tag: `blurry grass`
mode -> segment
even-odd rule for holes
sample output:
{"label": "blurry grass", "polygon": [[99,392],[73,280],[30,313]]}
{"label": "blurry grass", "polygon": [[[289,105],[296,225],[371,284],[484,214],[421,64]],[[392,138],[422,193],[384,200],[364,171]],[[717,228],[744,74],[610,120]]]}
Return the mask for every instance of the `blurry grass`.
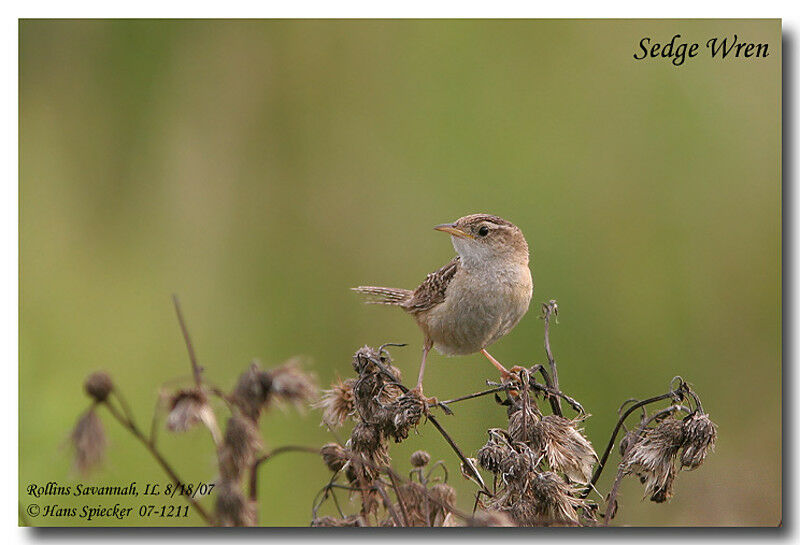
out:
{"label": "blurry grass", "polygon": [[[147,423],[159,384],[190,371],[168,296],[179,292],[201,362],[212,380],[228,387],[254,355],[270,366],[298,353],[310,357],[322,383],[351,372],[350,357],[358,346],[393,341],[411,344],[392,352],[408,377],[417,369],[421,337],[410,319],[393,309],[365,307],[346,288],[363,282],[412,287],[453,255],[449,242],[429,227],[474,211],[496,212],[521,226],[533,248],[534,301],[557,298],[563,313],[552,335],[563,387],[595,414],[585,428],[600,449],[623,399],[660,392],[676,373],[693,382],[721,430],[716,453],[701,471],[680,476],[672,504],[626,501],[620,524],[776,524],[780,517],[780,335],[779,22],[538,21],[252,21],[248,22],[22,21],[20,30],[20,499],[27,483],[68,479],[70,461],[59,447],[85,402],[79,385],[89,371],[105,367],[122,386],[141,421]],[[632,61],[633,48],[643,34],[670,38],[674,31],[699,42],[719,32],[771,44],[766,60],[721,62],[699,57],[678,68],[666,63]],[[327,470],[306,458],[283,458],[262,471],[263,490],[294,490],[284,501],[261,508],[264,523],[304,525]],[[492,373],[478,355],[454,359],[434,355],[426,382],[431,394],[445,398],[477,390]],[[160,471],[129,438],[114,430],[107,469],[96,476],[102,482],[161,480]],[[214,458],[206,435],[164,436],[165,448],[188,479],[214,479]],[[533,310],[492,352],[509,364],[542,360],[541,325]],[[327,441],[315,415],[276,414],[262,424],[268,445]],[[503,411],[484,400],[467,403],[445,424],[467,449],[485,442],[474,432],[503,420]],[[453,457],[439,438],[424,429],[397,450],[425,448],[442,459]],[[455,479],[463,501],[470,486]],[[631,485],[622,495],[641,493]]]}

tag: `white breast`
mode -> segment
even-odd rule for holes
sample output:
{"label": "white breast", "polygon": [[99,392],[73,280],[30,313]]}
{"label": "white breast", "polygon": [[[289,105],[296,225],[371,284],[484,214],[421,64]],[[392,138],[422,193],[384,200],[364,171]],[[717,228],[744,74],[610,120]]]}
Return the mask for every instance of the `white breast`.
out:
{"label": "white breast", "polygon": [[501,269],[485,268],[479,271],[460,269],[448,286],[444,302],[418,318],[420,325],[441,353],[449,355],[462,355],[476,352],[492,344],[511,330],[528,310],[533,288],[530,270],[526,265],[519,264]]}

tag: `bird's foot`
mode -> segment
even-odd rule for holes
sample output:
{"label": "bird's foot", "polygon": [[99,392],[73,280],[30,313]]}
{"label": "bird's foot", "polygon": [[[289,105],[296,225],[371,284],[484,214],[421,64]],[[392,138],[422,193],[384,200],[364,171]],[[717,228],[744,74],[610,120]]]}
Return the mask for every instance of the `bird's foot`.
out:
{"label": "bird's foot", "polygon": [[452,413],[448,407],[444,405],[440,405],[438,399],[435,397],[427,397],[424,395],[422,385],[418,384],[417,386],[409,391],[407,395],[412,395],[420,400],[424,404],[425,408],[425,412],[427,413],[430,407],[436,406],[440,406],[447,412]]}

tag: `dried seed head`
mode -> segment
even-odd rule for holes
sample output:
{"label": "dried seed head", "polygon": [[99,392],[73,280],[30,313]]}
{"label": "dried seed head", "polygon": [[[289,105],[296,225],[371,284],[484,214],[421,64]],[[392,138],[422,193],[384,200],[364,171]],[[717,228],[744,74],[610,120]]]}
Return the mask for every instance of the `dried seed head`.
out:
{"label": "dried seed head", "polygon": [[645,486],[646,495],[668,499],[667,491],[671,491],[671,482],[674,478],[674,459],[683,442],[683,433],[682,422],[673,418],[667,418],[654,428],[646,428],[635,442],[629,447],[619,467],[625,475],[633,473],[639,475],[640,479]]}
{"label": "dried seed head", "polygon": [[[395,381],[402,382],[402,375],[399,369],[393,366],[391,358],[386,350],[380,352],[375,348],[365,345],[356,352],[353,357],[352,364],[354,369],[359,376],[363,376],[380,372],[380,368],[375,362],[377,361],[392,374]],[[391,380],[388,376],[384,378]]]}
{"label": "dried seed head", "polygon": [[84,476],[102,461],[106,447],[106,436],[102,422],[96,413],[95,408],[91,406],[78,420],[70,436],[71,442],[75,450],[75,467]]}
{"label": "dried seed head", "polygon": [[536,474],[531,474],[530,489],[535,502],[535,512],[544,523],[566,523],[577,524],[579,520],[576,508],[583,506],[585,502],[573,495],[574,489],[567,484],[556,474],[552,472],[544,472]]}
{"label": "dried seed head", "polygon": [[381,434],[375,427],[365,423],[359,423],[353,428],[349,444],[354,452],[361,454],[370,454],[380,449],[381,445]]}
{"label": "dried seed head", "polygon": [[253,420],[258,420],[262,408],[267,403],[272,384],[271,374],[261,369],[258,364],[253,362],[245,372],[240,375],[231,396],[231,401],[247,416]]}
{"label": "dried seed head", "polygon": [[220,472],[225,480],[238,480],[242,474],[252,463],[256,453],[261,447],[261,439],[258,430],[253,422],[248,418],[239,415],[229,418],[224,438],[219,454],[219,462]]}
{"label": "dried seed head", "polygon": [[355,379],[348,379],[344,381],[339,380],[332,384],[330,390],[324,390],[321,400],[318,403],[314,404],[314,408],[323,408],[323,423],[333,427],[340,427],[355,410],[355,403],[353,387],[355,383]]}
{"label": "dried seed head", "polygon": [[487,510],[485,511],[477,511],[469,521],[468,519],[468,525],[474,527],[512,527],[516,526],[510,516],[504,512],[496,510]]}
{"label": "dried seed head", "polygon": [[430,462],[431,458],[430,454],[428,452],[421,450],[413,452],[410,458],[411,465],[414,467],[424,467]]}
{"label": "dried seed head", "polygon": [[344,468],[345,465],[349,459],[347,452],[342,446],[336,443],[329,443],[320,448],[320,453],[326,465],[331,471],[336,472]]}
{"label": "dried seed head", "polygon": [[533,450],[523,443],[515,443],[514,450],[510,450],[510,455],[503,460],[500,465],[500,472],[505,475],[511,484],[524,485],[524,479],[528,473],[534,470],[536,465],[538,456]]}
{"label": "dried seed head", "polygon": [[290,360],[290,361],[276,368],[272,369],[269,373],[271,380],[271,391],[278,400],[291,403],[298,407],[301,407],[315,399],[317,395],[317,387],[315,379],[311,374],[303,372],[300,368],[298,360]]}
{"label": "dried seed head", "polygon": [[180,390],[171,396],[169,403],[169,411],[166,422],[167,429],[174,432],[183,432],[188,430],[197,424],[202,422],[213,431],[216,430],[216,422],[213,411],[208,402],[206,395],[201,391],[197,389],[191,389],[187,390]]}
{"label": "dried seed head", "polygon": [[84,388],[87,394],[98,402],[104,402],[112,391],[113,389],[113,383],[110,376],[104,372],[95,372],[87,377],[84,384]]}
{"label": "dried seed head", "polygon": [[575,427],[574,423],[560,416],[549,415],[542,418],[535,430],[533,443],[534,447],[538,446],[545,455],[551,468],[555,470],[562,471],[574,482],[585,484],[589,482],[597,456],[590,442]]}
{"label": "dried seed head", "polygon": [[535,428],[541,419],[541,415],[533,403],[529,403],[526,410],[520,406],[509,415],[508,433],[514,441],[527,442],[531,442],[536,432]]}
{"label": "dried seed head", "polygon": [[681,465],[691,470],[701,466],[709,451],[713,451],[715,444],[717,433],[717,428],[707,415],[696,412],[683,420],[683,451],[681,455]]}
{"label": "dried seed head", "polygon": [[673,495],[673,486],[676,473],[675,466],[671,464],[664,480],[653,490],[650,500],[657,503],[662,503],[671,499]]}
{"label": "dried seed head", "polygon": [[427,510],[428,515],[426,517],[426,506],[427,490],[422,484],[415,482],[409,482],[399,485],[398,494],[405,506],[408,517],[409,525],[414,527],[427,526],[428,522],[434,520],[430,516],[432,506],[430,501],[427,502]]}
{"label": "dried seed head", "polygon": [[389,419],[391,423],[390,429],[386,430],[393,436],[395,441],[399,442],[407,438],[410,430],[417,426],[426,408],[425,403],[420,397],[418,392],[412,390],[402,396],[387,408]]}
{"label": "dried seed head", "polygon": [[217,525],[228,527],[233,527],[254,526],[256,522],[256,513],[255,504],[246,499],[237,486],[233,483],[224,479],[215,489],[216,498],[215,509]]}
{"label": "dried seed head", "polygon": [[514,453],[508,446],[495,443],[491,439],[477,452],[477,459],[480,466],[488,471],[495,473],[499,473],[507,460],[512,457]]}
{"label": "dried seed head", "polygon": [[457,495],[456,490],[451,486],[445,483],[437,483],[431,487],[429,493],[433,501],[439,506],[446,511],[451,511],[455,506]]}
{"label": "dried seed head", "polygon": [[313,527],[361,527],[366,526],[360,516],[356,515],[351,515],[344,518],[337,518],[329,516],[326,516],[313,519],[311,525]]}
{"label": "dried seed head", "polygon": [[361,376],[378,371],[378,368],[374,361],[381,361],[381,356],[375,348],[365,345],[354,353],[352,362],[354,370]]}

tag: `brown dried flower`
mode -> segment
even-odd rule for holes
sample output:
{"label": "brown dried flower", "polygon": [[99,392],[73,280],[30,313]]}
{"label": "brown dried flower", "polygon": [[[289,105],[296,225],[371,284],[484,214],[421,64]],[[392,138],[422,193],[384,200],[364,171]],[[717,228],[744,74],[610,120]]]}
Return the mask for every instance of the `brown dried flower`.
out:
{"label": "brown dried flower", "polygon": [[410,458],[411,465],[418,468],[426,466],[430,462],[431,458],[430,454],[428,452],[421,450],[413,452]]}
{"label": "brown dried flower", "polygon": [[347,527],[361,527],[365,526],[363,519],[357,515],[351,515],[344,518],[337,518],[329,516],[318,517],[312,520],[311,527],[330,527],[334,528]]}
{"label": "brown dried flower", "polygon": [[389,405],[382,413],[387,434],[391,435],[396,442],[407,439],[410,429],[417,426],[426,409],[425,402],[420,396],[418,392],[411,390]]}
{"label": "brown dried flower", "polygon": [[544,453],[551,469],[564,472],[573,482],[587,484],[591,477],[593,465],[598,458],[590,442],[575,427],[575,423],[562,417],[554,415],[549,415],[542,418],[538,425],[534,427],[534,438],[531,443]]}
{"label": "brown dried flower", "polygon": [[237,480],[253,461],[256,453],[261,447],[261,438],[255,424],[248,418],[239,415],[229,418],[224,438],[219,454],[219,462],[220,472],[225,480]]}
{"label": "brown dried flower", "polygon": [[530,473],[530,490],[535,502],[534,510],[542,522],[549,523],[566,523],[577,524],[579,520],[576,508],[584,505],[584,501],[574,496],[574,489],[553,472]]}
{"label": "brown dried flower", "polygon": [[271,391],[278,400],[291,403],[298,407],[301,407],[315,399],[317,395],[317,387],[315,379],[311,374],[301,371],[298,360],[290,360],[284,364],[269,371],[271,382]]}
{"label": "brown dried flower", "polygon": [[347,418],[355,412],[355,401],[353,387],[356,381],[355,379],[348,379],[343,381],[339,380],[331,385],[331,389],[323,391],[322,398],[318,403],[314,404],[314,408],[323,408],[323,422],[332,427],[339,427],[346,422]]}
{"label": "brown dried flower", "polygon": [[514,441],[529,442],[533,439],[536,433],[536,427],[539,423],[542,417],[541,413],[536,409],[534,403],[529,403],[526,410],[521,406],[517,407],[509,416],[508,433]]}
{"label": "brown dried flower", "polygon": [[218,432],[214,413],[205,394],[197,388],[177,391],[169,400],[169,411],[166,422],[167,429],[174,432],[184,432],[201,422],[210,429],[216,440]]}
{"label": "brown dried flower", "polygon": [[113,390],[113,383],[110,376],[104,372],[95,372],[88,376],[84,383],[84,388],[87,394],[98,402],[104,402]]}
{"label": "brown dried flower", "polygon": [[337,443],[329,443],[320,448],[320,453],[326,465],[331,471],[336,472],[342,470],[349,459],[348,453],[342,446]]}
{"label": "brown dried flower", "polygon": [[103,425],[93,406],[86,411],[78,420],[71,434],[70,438],[75,451],[75,466],[81,474],[85,475],[103,460],[107,443]]}
{"label": "brown dried flower", "polygon": [[272,379],[270,373],[261,369],[257,363],[253,362],[244,373],[239,376],[237,383],[231,395],[231,402],[237,406],[244,414],[253,420],[257,420],[263,407],[267,403],[270,393],[272,385]]}
{"label": "brown dried flower", "polygon": [[502,511],[494,510],[476,511],[472,518],[467,521],[469,526],[476,527],[512,527],[516,526],[508,514]]}
{"label": "brown dried flower", "polygon": [[233,527],[254,526],[256,523],[256,508],[255,504],[247,499],[235,484],[226,480],[224,480],[217,485],[215,490],[216,498],[215,508],[217,523],[220,526]]}
{"label": "brown dried flower", "polygon": [[650,495],[653,501],[660,502],[667,500],[671,497],[672,485],[675,476],[674,459],[683,442],[683,431],[682,422],[673,418],[667,418],[654,428],[646,428],[633,445],[629,446],[625,456],[619,466],[623,474],[637,473],[645,487],[646,495]]}
{"label": "brown dried flower", "polygon": [[399,369],[395,367],[391,364],[391,359],[386,351],[380,352],[375,348],[365,345],[354,354],[352,362],[353,367],[357,374],[361,376],[380,372],[381,370],[375,362],[378,361],[393,375],[394,380],[398,382],[402,382],[402,375]]}
{"label": "brown dried flower", "polygon": [[493,473],[499,473],[505,464],[506,460],[513,456],[513,451],[510,447],[496,443],[490,439],[477,453],[477,460],[481,467]]}
{"label": "brown dried flower", "polygon": [[442,526],[445,518],[455,507],[457,496],[455,489],[451,486],[445,483],[437,483],[431,487],[428,493],[429,497],[430,521],[435,526]]}
{"label": "brown dried flower", "polygon": [[706,414],[696,412],[683,420],[683,450],[681,456],[681,465],[691,470],[700,466],[704,461],[709,451],[713,451],[715,444],[717,434],[717,430],[716,426]]}

